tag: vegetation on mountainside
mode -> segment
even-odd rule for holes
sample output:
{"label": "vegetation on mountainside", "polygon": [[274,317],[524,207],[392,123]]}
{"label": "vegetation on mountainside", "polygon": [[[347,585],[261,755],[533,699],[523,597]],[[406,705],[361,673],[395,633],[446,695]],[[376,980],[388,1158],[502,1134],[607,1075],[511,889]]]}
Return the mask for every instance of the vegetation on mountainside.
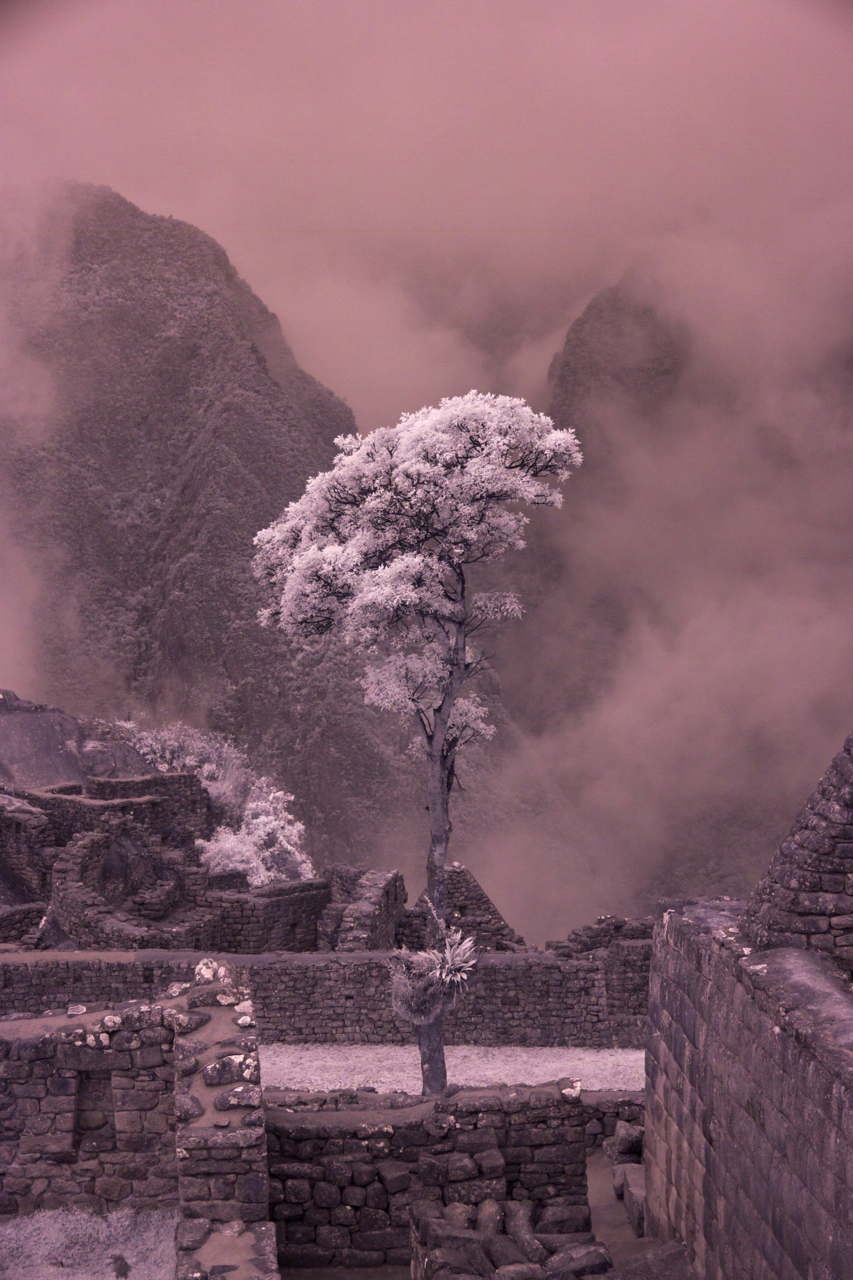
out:
{"label": "vegetation on mountainside", "polygon": [[289,808],[293,798],[251,768],[245,754],[220,735],[202,731],[177,723],[154,729],[144,729],[126,721],[118,727],[144,759],[156,770],[190,772],[198,777],[213,800],[222,820],[210,839],[196,842],[203,860],[214,874],[237,870],[246,874],[249,885],[258,886],[277,878],[308,879],[315,875],[310,859],[302,850],[304,826],[294,818]]}

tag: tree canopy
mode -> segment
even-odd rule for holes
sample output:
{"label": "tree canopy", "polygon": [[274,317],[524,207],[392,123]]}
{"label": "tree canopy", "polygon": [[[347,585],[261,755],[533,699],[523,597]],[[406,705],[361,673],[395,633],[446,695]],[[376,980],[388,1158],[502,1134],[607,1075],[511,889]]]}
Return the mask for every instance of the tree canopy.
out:
{"label": "tree canopy", "polygon": [[472,392],[404,416],[396,427],[377,430],[367,437],[339,436],[333,470],[317,475],[277,522],[257,535],[256,571],[268,584],[275,600],[262,617],[296,638],[338,631],[369,654],[365,688],[367,702],[416,718],[428,748],[438,737],[450,763],[459,747],[492,732],[477,694],[460,697],[460,688],[482,669],[482,652],[470,641],[489,624],[521,613],[520,601],[512,592],[469,592],[465,570],[523,546],[524,505],[560,506],[563,496],[551,482],[563,480],[582,458],[573,432],[555,430],[551,421],[518,399]]}

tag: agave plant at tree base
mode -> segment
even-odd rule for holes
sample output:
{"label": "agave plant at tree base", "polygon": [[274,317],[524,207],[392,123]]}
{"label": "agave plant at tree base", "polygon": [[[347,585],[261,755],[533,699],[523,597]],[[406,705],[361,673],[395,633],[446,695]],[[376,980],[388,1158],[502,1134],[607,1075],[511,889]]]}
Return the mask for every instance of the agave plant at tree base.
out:
{"label": "agave plant at tree base", "polygon": [[457,929],[445,932],[443,948],[432,948],[422,952],[412,952],[405,948],[394,954],[389,961],[392,971],[392,1008],[397,1015],[414,1025],[420,1052],[424,1095],[433,1095],[442,1093],[447,1083],[443,1033],[443,1015],[455,1005],[477,961],[474,938],[463,938],[461,931]]}

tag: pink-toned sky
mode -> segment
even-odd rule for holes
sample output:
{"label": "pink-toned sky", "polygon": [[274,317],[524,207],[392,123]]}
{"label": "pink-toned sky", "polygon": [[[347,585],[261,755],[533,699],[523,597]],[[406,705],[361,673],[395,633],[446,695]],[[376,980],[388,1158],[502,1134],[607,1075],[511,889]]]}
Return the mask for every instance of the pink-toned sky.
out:
{"label": "pink-toned sky", "polygon": [[542,401],[545,368],[569,321],[592,292],[665,237],[722,236],[747,244],[777,237],[817,208],[848,201],[853,180],[853,21],[848,7],[814,0],[464,0],[18,0],[0,13],[0,172],[7,184],[62,177],[108,184],[147,210],[187,219],[215,236],[262,298],[277,312],[300,361],[350,402],[363,427],[372,427],[446,394],[488,384]]}
{"label": "pink-toned sky", "polygon": [[[592,598],[598,583],[631,605],[631,621],[610,685],[586,715],[520,738],[504,772],[518,819],[473,845],[472,864],[516,923],[542,939],[613,905],[630,910],[632,891],[680,822],[727,805],[805,794],[853,721],[849,674],[853,657],[849,410],[823,397],[816,377],[826,352],[849,342],[853,309],[853,7],[819,0],[112,0],[24,0],[0,8],[0,174],[7,185],[68,178],[109,185],[148,211],[184,218],[214,236],[280,321],[300,363],[350,402],[364,430],[471,386],[516,393],[547,406],[546,370],[570,323],[597,290],[624,277],[688,324],[695,341],[693,383],[651,446],[628,414],[613,425],[626,486],[621,509],[588,505],[582,551],[568,545],[577,591]],[[554,597],[538,678],[557,699],[561,671],[572,663],[569,601]],[[0,683],[14,684],[27,650],[21,595],[31,588],[24,565],[12,560],[4,571],[16,583],[16,622],[0,630]],[[29,196],[19,193],[0,204],[4,234],[28,235]],[[525,643],[501,674],[517,693],[529,675]],[[542,895],[556,865],[571,867],[558,890]]]}

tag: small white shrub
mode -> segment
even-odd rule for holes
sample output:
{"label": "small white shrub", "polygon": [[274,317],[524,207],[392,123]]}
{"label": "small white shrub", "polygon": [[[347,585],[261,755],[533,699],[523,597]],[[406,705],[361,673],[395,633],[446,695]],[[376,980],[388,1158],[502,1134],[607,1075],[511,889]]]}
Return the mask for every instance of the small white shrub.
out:
{"label": "small white shrub", "polygon": [[121,725],[138,752],[160,773],[175,770],[195,773],[213,799],[224,810],[225,820],[214,832],[210,839],[197,841],[203,859],[213,874],[237,871],[246,874],[249,884],[256,887],[277,878],[310,879],[315,873],[309,857],[301,850],[304,827],[287,808],[294,798],[268,779],[255,773],[242,752],[222,736],[177,723],[155,729],[142,729],[128,721]]}

